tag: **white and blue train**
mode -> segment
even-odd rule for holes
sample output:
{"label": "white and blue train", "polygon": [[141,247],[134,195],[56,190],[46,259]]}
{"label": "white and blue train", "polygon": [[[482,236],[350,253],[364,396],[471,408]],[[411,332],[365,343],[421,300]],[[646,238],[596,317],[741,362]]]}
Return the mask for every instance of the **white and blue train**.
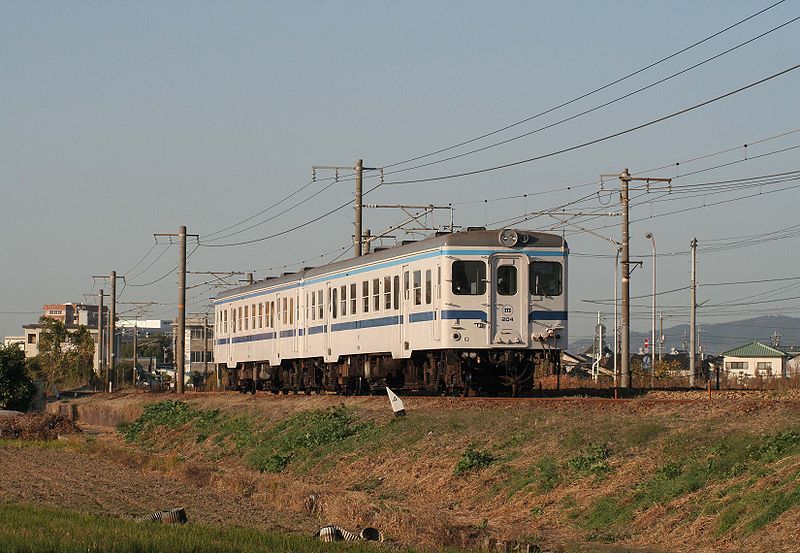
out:
{"label": "white and blue train", "polygon": [[508,389],[516,394],[532,387],[535,366],[545,361],[557,367],[561,349],[567,342],[567,243],[558,235],[507,229],[498,231],[480,229],[445,234],[380,250],[355,258],[262,281],[224,292],[215,298],[215,333],[214,358],[230,386],[243,390],[367,392],[388,386],[442,393],[494,392]]}

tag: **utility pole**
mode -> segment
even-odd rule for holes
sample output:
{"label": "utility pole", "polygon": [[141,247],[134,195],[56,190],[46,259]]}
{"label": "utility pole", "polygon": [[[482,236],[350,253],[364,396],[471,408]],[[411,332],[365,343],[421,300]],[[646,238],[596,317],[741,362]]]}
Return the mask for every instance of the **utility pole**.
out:
{"label": "utility pole", "polygon": [[246,276],[248,285],[252,285],[254,282],[254,277],[252,272],[248,272]]}
{"label": "utility pole", "polygon": [[98,320],[97,324],[98,338],[98,377],[103,378],[105,374],[105,379],[107,382],[107,375],[105,372],[106,366],[105,362],[104,331],[104,319],[103,315],[104,307],[104,292],[100,288],[98,298]]}
{"label": "utility pole", "polygon": [[689,355],[689,386],[694,388],[696,369],[696,338],[697,334],[696,325],[696,259],[697,239],[693,238],[690,244],[691,248],[691,295],[690,318]]}
{"label": "utility pole", "polygon": [[135,389],[136,385],[136,378],[138,366],[138,320],[135,322],[133,338],[133,359],[132,380],[132,384]]}
{"label": "utility pole", "polygon": [[109,334],[109,371],[110,375],[109,382],[109,388],[111,389],[113,381],[116,376],[116,289],[116,271],[111,271],[110,279],[111,281],[111,301],[109,319],[109,325],[110,329]]}
{"label": "utility pole", "polygon": [[179,395],[184,393],[185,349],[186,300],[186,263],[187,259],[186,248],[187,235],[196,238],[200,236],[196,234],[188,235],[186,226],[181,225],[177,234],[167,233],[162,233],[154,234],[156,239],[160,236],[177,237],[179,242],[178,279],[178,299],[175,338],[175,348],[174,357],[176,368],[176,391]]}
{"label": "utility pole", "polygon": [[203,353],[204,365],[204,383],[208,376],[208,319],[208,312],[204,316],[203,336],[204,342],[204,349]]}
{"label": "utility pole", "polygon": [[94,278],[110,279],[111,288],[107,338],[108,368],[106,382],[107,391],[112,391],[116,375],[116,305],[117,301],[116,282],[118,278],[125,279],[125,276],[118,276],[114,270],[108,275],[92,275],[93,280]]}
{"label": "utility pole", "polygon": [[335,179],[337,182],[339,177],[338,170],[353,170],[355,179],[355,192],[354,209],[355,209],[353,242],[354,248],[354,256],[358,257],[362,255],[364,238],[362,227],[363,220],[362,216],[363,210],[363,173],[365,170],[370,171],[381,170],[381,182],[383,182],[383,168],[364,167],[362,159],[358,159],[354,167],[342,166],[326,166],[318,165],[312,166],[312,180],[316,181],[316,170],[320,169],[331,170],[335,171]]}
{"label": "utility pole", "polygon": [[645,181],[649,191],[651,182],[662,182],[671,183],[671,179],[666,178],[632,177],[626,167],[621,174],[616,175],[620,181],[620,200],[622,213],[621,230],[622,238],[621,251],[622,255],[621,264],[622,268],[621,283],[621,348],[622,352],[621,367],[621,388],[631,388],[630,353],[630,251],[629,222],[629,185],[631,181]]}
{"label": "utility pole", "polygon": [[663,329],[663,309],[660,309],[659,312],[660,325],[659,338],[659,344],[658,357],[659,363],[663,361],[664,338]]}
{"label": "utility pole", "polygon": [[355,171],[355,224],[354,247],[354,254],[356,258],[362,255],[363,234],[362,231],[362,214],[363,208],[362,203],[363,189],[362,185],[363,171],[363,160],[359,158],[356,162]]}
{"label": "utility pole", "polygon": [[631,178],[627,167],[620,176],[621,187],[620,194],[622,213],[622,270],[621,293],[622,297],[621,318],[621,347],[622,351],[621,366],[621,388],[630,388],[631,384],[630,359],[630,275],[629,242],[629,183]]}

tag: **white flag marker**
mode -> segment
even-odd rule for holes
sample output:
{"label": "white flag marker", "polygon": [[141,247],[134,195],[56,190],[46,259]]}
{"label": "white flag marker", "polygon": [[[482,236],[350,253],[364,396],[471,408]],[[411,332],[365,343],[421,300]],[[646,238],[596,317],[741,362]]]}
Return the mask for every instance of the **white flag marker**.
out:
{"label": "white flag marker", "polygon": [[395,416],[405,416],[406,412],[402,400],[391,390],[387,387],[386,389],[392,408],[394,412]]}

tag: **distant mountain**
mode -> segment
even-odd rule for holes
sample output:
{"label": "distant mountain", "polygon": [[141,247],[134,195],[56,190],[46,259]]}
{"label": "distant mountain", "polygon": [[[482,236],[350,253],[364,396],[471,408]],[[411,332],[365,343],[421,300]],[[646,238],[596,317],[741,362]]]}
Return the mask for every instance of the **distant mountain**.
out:
{"label": "distant mountain", "polygon": [[[705,353],[716,354],[756,340],[770,345],[773,334],[778,333],[781,346],[800,346],[800,318],[781,316],[763,316],[754,318],[721,323],[704,323],[699,319],[699,341]],[[689,324],[684,324],[664,328],[665,344],[665,352],[674,349],[688,349]],[[644,346],[644,339],[650,337],[650,332],[641,332],[631,331],[631,351],[636,352]],[[572,345],[571,349],[578,351],[591,344],[591,341],[584,340]],[[655,333],[658,337],[658,327]]]}

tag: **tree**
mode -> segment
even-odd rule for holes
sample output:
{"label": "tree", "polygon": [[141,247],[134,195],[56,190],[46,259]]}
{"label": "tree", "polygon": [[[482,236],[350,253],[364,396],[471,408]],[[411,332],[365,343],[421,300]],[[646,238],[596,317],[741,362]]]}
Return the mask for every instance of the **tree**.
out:
{"label": "tree", "polygon": [[24,411],[28,409],[36,391],[36,387],[27,372],[26,368],[24,352],[15,345],[10,345],[0,348],[0,404],[3,408]]}
{"label": "tree", "polygon": [[42,327],[39,340],[39,353],[37,357],[39,366],[49,385],[59,382],[73,384],[82,384],[91,382],[93,372],[93,362],[95,351],[95,344],[90,332],[84,325],[71,333],[61,321],[43,316],[40,320]]}
{"label": "tree", "polygon": [[58,380],[63,379],[67,371],[67,361],[64,352],[64,348],[67,338],[67,331],[65,325],[61,321],[47,317],[40,317],[40,323],[42,327],[39,339],[39,348],[38,358],[41,369],[46,379],[48,385],[52,385]]}

